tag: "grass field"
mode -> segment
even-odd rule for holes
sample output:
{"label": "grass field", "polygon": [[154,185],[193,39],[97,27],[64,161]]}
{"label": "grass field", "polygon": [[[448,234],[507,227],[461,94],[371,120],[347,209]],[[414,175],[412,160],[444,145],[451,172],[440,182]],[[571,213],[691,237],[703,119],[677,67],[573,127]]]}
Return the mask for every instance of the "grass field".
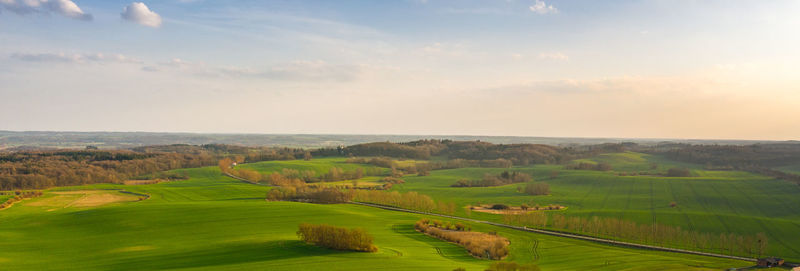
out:
{"label": "grass field", "polygon": [[800,165],[790,165],[788,166],[784,166],[775,168],[775,169],[783,171],[790,173],[796,174],[800,174]]}
{"label": "grass field", "polygon": [[254,170],[264,174],[268,174],[274,172],[280,172],[284,168],[299,170],[301,171],[308,170],[316,172],[318,175],[326,173],[333,167],[337,167],[347,171],[352,171],[358,168],[377,168],[376,166],[370,165],[347,163],[344,161],[347,159],[337,158],[317,158],[309,161],[300,160],[280,161],[274,161],[258,163],[244,164],[237,166],[237,168],[241,168]]}
{"label": "grass field", "polygon": [[[459,266],[472,270],[484,270],[491,262],[473,258],[458,246],[437,240],[414,231],[412,224],[423,216],[352,205],[320,205],[286,202],[267,202],[262,199],[269,187],[247,184],[222,176],[215,167],[179,170],[190,176],[190,180],[131,186],[107,184],[53,189],[40,198],[27,200],[6,210],[0,211],[0,268],[10,270],[340,270],[451,270]],[[521,232],[484,225],[472,225],[474,230],[495,231],[511,240],[511,254],[507,260],[523,263],[535,262],[544,270],[615,270],[624,269],[653,270],[718,269],[752,265],[745,262],[623,248]],[[298,241],[295,232],[300,222],[325,223],[349,227],[362,227],[375,236],[375,243],[380,250],[376,253],[343,252],[314,247]],[[113,199],[119,192],[113,188],[151,195],[149,199],[141,201],[114,200],[91,206],[72,204],[88,195],[110,195]]]}
{"label": "grass field", "polygon": [[[497,174],[505,169],[484,169],[470,168],[435,171],[425,177],[407,176],[405,184],[395,186],[396,190],[418,192],[429,195],[438,200],[453,201],[460,206],[482,203],[503,203],[517,205],[523,203],[531,205],[559,204],[567,207],[564,214],[588,217],[592,216],[613,217],[636,221],[640,223],[656,223],[678,226],[703,232],[753,234],[764,231],[770,239],[770,254],[800,262],[800,187],[790,183],[744,172],[730,171],[706,171],[695,165],[672,162],[659,157],[636,153],[602,154],[590,160],[608,162],[614,166],[614,171],[606,172],[575,170],[563,170],[561,166],[537,166],[513,169],[531,174],[536,180],[549,182],[552,194],[548,196],[530,196],[516,191],[518,184],[496,187],[452,188],[451,184],[462,178],[477,179],[487,173]],[[652,163],[658,164],[658,170],[663,171],[670,167],[686,167],[692,169],[693,177],[675,178],[656,176],[617,176],[615,171],[648,171]],[[472,216],[476,218],[499,221],[499,215],[472,212]],[[559,176],[553,179],[549,177],[550,171],[560,171]],[[672,201],[678,203],[676,208],[669,207]],[[465,210],[459,209],[459,215],[466,215]]]}

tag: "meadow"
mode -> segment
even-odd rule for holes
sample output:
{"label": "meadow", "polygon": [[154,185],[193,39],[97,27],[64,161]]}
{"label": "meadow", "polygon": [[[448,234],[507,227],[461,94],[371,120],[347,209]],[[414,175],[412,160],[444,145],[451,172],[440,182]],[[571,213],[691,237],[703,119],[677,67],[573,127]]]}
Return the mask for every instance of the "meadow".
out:
{"label": "meadow", "polygon": [[[461,206],[497,203],[539,205],[558,204],[568,207],[561,214],[588,217],[594,216],[619,218],[643,224],[656,223],[676,226],[702,232],[752,234],[763,232],[769,236],[769,254],[783,257],[795,261],[800,261],[800,198],[796,196],[800,193],[800,187],[791,183],[745,172],[735,171],[703,171],[702,166],[669,161],[660,157],[637,153],[615,153],[578,161],[594,163],[605,162],[613,166],[613,171],[564,170],[562,166],[544,165],[511,169],[531,174],[535,180],[550,183],[551,196],[530,196],[517,191],[518,184],[494,187],[453,188],[449,186],[461,178],[478,179],[486,173],[496,174],[507,169],[485,169],[469,168],[434,171],[428,176],[407,176],[405,184],[394,186],[399,191],[416,191],[430,196],[437,200],[452,201]],[[653,175],[631,176],[618,176],[620,172],[663,171],[672,167],[683,167],[691,169],[692,177],[668,177]],[[499,221],[500,215],[473,212],[469,214],[461,207],[456,215]],[[557,177],[550,176],[553,171],[559,172]]]}
{"label": "meadow", "polygon": [[[490,261],[473,258],[461,247],[415,232],[413,226],[414,222],[427,216],[396,212],[348,204],[324,205],[290,202],[268,202],[263,199],[270,187],[244,183],[224,176],[214,167],[177,170],[190,176],[188,180],[139,185],[101,184],[50,189],[41,197],[24,201],[8,209],[0,211],[0,267],[11,270],[247,270],[259,269],[280,270],[450,270],[461,267],[471,270],[482,270],[490,265]],[[535,263],[544,270],[569,270],[580,269],[603,270],[653,270],[719,269],[753,265],[747,262],[625,248],[522,232],[480,224],[469,224],[473,229],[485,232],[495,231],[510,240],[510,256],[505,260],[521,263]],[[362,227],[375,237],[376,253],[348,252],[320,248],[300,242],[295,234],[299,223],[325,223],[346,227]],[[100,195],[107,200],[91,206],[74,204],[90,195]],[[146,199],[126,197],[118,198],[121,190],[150,196]],[[328,164],[339,163],[333,158]]]}

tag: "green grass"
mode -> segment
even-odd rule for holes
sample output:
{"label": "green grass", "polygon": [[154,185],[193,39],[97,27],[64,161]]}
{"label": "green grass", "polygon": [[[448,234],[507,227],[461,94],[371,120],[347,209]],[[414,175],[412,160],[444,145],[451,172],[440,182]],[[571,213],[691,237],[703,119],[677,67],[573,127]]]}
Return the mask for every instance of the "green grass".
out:
{"label": "green grass", "polygon": [[785,166],[777,167],[775,169],[790,173],[796,174],[800,174],[800,164],[796,165],[789,165]]}
{"label": "green grass", "polygon": [[[515,191],[519,184],[496,187],[452,188],[451,184],[462,178],[477,179],[486,173],[497,174],[505,169],[486,169],[470,168],[435,171],[426,177],[406,176],[406,184],[396,185],[394,189],[402,191],[414,191],[432,196],[435,200],[454,201],[460,206],[481,203],[503,203],[517,205],[524,203],[531,205],[561,204],[567,207],[563,214],[588,217],[595,216],[620,218],[644,224],[656,223],[677,226],[702,232],[747,234],[766,233],[770,241],[770,254],[781,256],[794,261],[800,261],[800,187],[787,182],[739,171],[704,171],[700,166],[671,162],[660,157],[634,153],[603,154],[590,160],[611,163],[616,170],[629,171],[649,170],[651,163],[657,163],[660,170],[678,166],[692,169],[693,177],[681,178],[672,178],[657,176],[617,176],[615,171],[606,172],[571,170],[562,170],[561,166],[540,165],[513,169],[531,174],[536,180],[549,182],[552,194],[548,196],[531,196]],[[500,221],[500,215],[472,212],[472,217],[489,220]],[[560,175],[554,179],[549,179],[549,172],[559,169]],[[673,200],[679,205],[676,209],[668,206]],[[466,215],[465,209],[459,208],[458,215]]]}
{"label": "green grass", "polygon": [[[484,270],[491,262],[472,258],[463,248],[414,232],[412,224],[424,216],[353,205],[321,205],[285,202],[267,202],[262,199],[269,187],[247,184],[222,176],[216,168],[206,168],[179,170],[190,176],[189,180],[134,186],[106,184],[53,189],[59,191],[97,189],[121,189],[151,195],[150,199],[138,202],[118,203],[92,208],[63,208],[52,210],[32,203],[52,197],[52,192],[40,198],[28,200],[0,212],[0,267],[10,270],[343,270],[451,270],[459,266],[472,270]],[[473,230],[495,231],[511,240],[511,254],[507,260],[523,263],[534,262],[545,270],[689,269],[699,267],[718,269],[751,265],[745,262],[615,247],[581,241],[521,232],[485,225],[472,224]],[[301,222],[330,224],[348,227],[363,227],[374,236],[379,253],[344,252],[315,247],[298,241],[295,232]],[[532,250],[534,243],[538,243],[538,249]]]}
{"label": "green grass", "polygon": [[340,168],[346,171],[353,171],[359,168],[377,168],[377,166],[351,163],[345,163],[346,159],[338,158],[316,158],[309,161],[300,160],[280,161],[273,161],[245,164],[240,165],[236,167],[254,170],[264,174],[269,174],[273,172],[280,172],[284,168],[299,170],[310,170],[316,172],[318,176],[328,172],[331,168],[336,167]]}

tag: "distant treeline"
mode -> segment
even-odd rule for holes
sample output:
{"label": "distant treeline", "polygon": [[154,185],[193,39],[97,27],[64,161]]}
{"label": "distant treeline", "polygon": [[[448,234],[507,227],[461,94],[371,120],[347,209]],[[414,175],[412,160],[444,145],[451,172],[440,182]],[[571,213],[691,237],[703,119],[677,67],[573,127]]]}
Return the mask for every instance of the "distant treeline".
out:
{"label": "distant treeline", "polygon": [[386,156],[400,158],[427,160],[434,156],[445,157],[449,159],[482,160],[489,160],[504,159],[509,160],[515,165],[546,164],[560,164],[578,158],[592,156],[600,153],[622,151],[625,147],[620,144],[605,144],[590,146],[568,147],[559,147],[537,144],[494,144],[486,142],[474,141],[428,140],[420,140],[403,143],[376,142],[336,148],[325,148],[316,150],[311,154],[326,156]]}
{"label": "distant treeline", "polygon": [[167,170],[215,165],[222,157],[237,157],[242,161],[249,162],[293,159],[304,154],[305,150],[282,148],[260,148],[220,145],[213,144],[200,146],[182,145],[154,146],[135,148],[131,150],[116,150],[112,151],[89,149],[83,150],[34,151],[0,152],[0,190],[31,189],[41,189],[58,186],[66,186],[99,183],[117,183],[142,176]]}
{"label": "distant treeline", "polygon": [[566,231],[639,243],[704,251],[715,252],[723,254],[751,257],[766,255],[768,243],[767,236],[763,233],[758,233],[754,235],[741,235],[730,233],[712,234],[683,229],[679,227],[656,224],[639,224],[635,222],[616,218],[610,218],[566,216],[562,214],[548,214],[540,212],[533,212],[522,214],[504,214],[504,222],[509,224],[522,225],[530,227]]}
{"label": "distant treeline", "polygon": [[694,145],[678,144],[649,148],[644,151],[660,154],[674,160],[705,165],[706,169],[727,170],[742,170],[800,183],[800,175],[779,171],[771,168],[788,165],[800,164],[800,143],[777,143],[775,144],[759,144],[739,146],[735,145]]}

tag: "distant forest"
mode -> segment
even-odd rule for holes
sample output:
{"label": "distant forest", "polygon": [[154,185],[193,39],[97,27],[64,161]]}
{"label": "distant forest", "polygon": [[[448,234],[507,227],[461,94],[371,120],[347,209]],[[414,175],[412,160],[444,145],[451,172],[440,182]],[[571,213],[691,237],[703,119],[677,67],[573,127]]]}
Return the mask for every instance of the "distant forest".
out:
{"label": "distant forest", "polygon": [[[344,147],[311,149],[267,147],[254,147],[218,144],[192,145],[182,144],[136,147],[123,150],[103,150],[91,147],[77,150],[40,150],[12,149],[0,150],[0,190],[31,189],[98,183],[116,183],[133,179],[174,179],[182,176],[160,173],[166,170],[218,165],[220,160],[227,158],[238,163],[277,160],[290,160],[314,157],[387,157],[426,160],[436,157],[436,161],[421,165],[421,174],[433,169],[469,166],[489,166],[504,167],[540,164],[566,164],[575,159],[590,157],[601,153],[635,151],[659,154],[671,159],[704,165],[710,169],[733,170],[743,170],[800,183],[800,176],[772,169],[776,167],[800,162],[800,144],[788,143],[743,145],[695,145],[670,143],[651,146],[633,143],[557,146],[538,144],[496,144],[480,141],[418,140],[404,143],[378,142],[359,144]],[[380,164],[381,159],[372,159],[368,163]]]}
{"label": "distant forest", "polygon": [[99,183],[116,183],[126,180],[141,178],[158,178],[169,179],[182,177],[169,174],[157,174],[166,170],[217,165],[218,161],[225,157],[234,157],[243,162],[252,162],[272,160],[291,160],[301,156],[306,152],[301,149],[282,148],[248,147],[210,144],[201,146],[179,145],[138,147],[128,150],[62,150],[10,151],[0,152],[0,190],[31,189],[41,189],[58,186],[66,186]]}

